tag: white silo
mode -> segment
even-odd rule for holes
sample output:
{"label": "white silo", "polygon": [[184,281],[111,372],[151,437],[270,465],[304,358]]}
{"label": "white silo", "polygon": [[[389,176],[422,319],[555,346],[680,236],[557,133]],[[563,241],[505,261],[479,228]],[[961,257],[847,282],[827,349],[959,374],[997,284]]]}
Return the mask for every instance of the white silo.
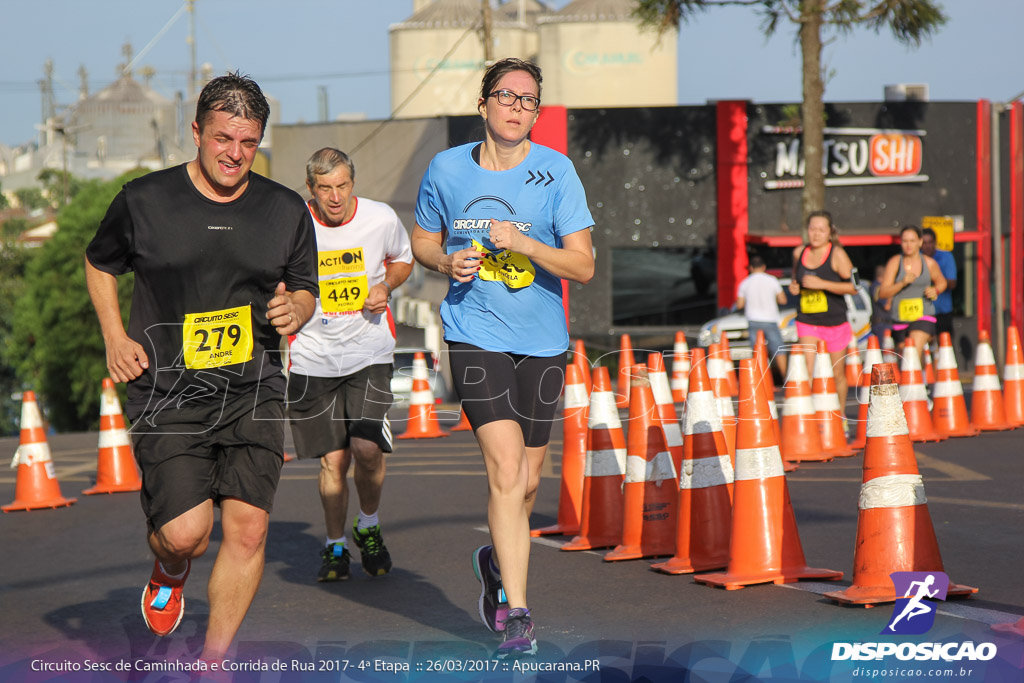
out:
{"label": "white silo", "polygon": [[[399,118],[428,117],[446,115],[475,114],[479,85],[483,74],[485,53],[482,38],[482,10],[480,0],[436,0],[424,6],[417,3],[418,10],[408,19],[389,28],[391,59],[391,108]],[[493,9],[491,16],[494,60],[509,56],[531,58],[537,54],[536,20],[548,11],[546,6],[536,0],[512,0]]]}
{"label": "white silo", "polygon": [[630,0],[575,0],[560,11],[538,19],[540,51],[539,62],[544,74],[543,98],[546,104],[559,104],[571,107],[638,106],[677,105],[677,30],[668,31],[659,39],[655,31],[640,31],[638,20],[631,14],[635,3]]}

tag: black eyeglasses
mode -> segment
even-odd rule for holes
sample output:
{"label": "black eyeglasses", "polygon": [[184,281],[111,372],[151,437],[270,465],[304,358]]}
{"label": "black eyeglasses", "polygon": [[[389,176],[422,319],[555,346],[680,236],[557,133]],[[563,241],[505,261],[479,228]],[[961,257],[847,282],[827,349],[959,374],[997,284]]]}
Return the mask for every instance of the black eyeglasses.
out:
{"label": "black eyeglasses", "polygon": [[536,111],[540,103],[540,99],[534,96],[522,95],[518,95],[508,90],[498,90],[493,92],[488,95],[496,97],[498,104],[502,106],[511,107],[518,99],[521,103],[522,109],[526,111]]}

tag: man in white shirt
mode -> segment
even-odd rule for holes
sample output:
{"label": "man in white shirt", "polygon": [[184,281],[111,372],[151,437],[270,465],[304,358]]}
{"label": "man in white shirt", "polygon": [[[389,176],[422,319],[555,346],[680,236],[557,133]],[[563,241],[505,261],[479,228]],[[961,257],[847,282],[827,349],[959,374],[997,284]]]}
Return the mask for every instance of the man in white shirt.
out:
{"label": "man in white shirt", "polygon": [[773,360],[784,379],[787,372],[787,356],[781,352],[782,340],[779,324],[781,319],[778,305],[786,303],[786,296],[777,278],[766,273],[766,265],[760,256],[752,256],[749,263],[750,274],[740,284],[737,291],[736,309],[743,310],[747,318],[750,342],[753,347],[758,329],[764,332],[770,360]]}
{"label": "man in white shirt", "polygon": [[307,163],[307,186],[313,198],[308,203],[317,238],[319,291],[314,314],[291,341],[288,392],[288,414],[298,458],[320,458],[319,490],[328,531],[317,581],[336,581],[350,578],[350,558],[345,531],[348,503],[347,471],[352,461],[356,462],[353,478],[359,501],[359,514],[353,526],[353,541],[360,550],[363,571],[373,577],[388,573],[393,563],[383,542],[377,513],[385,474],[384,453],[392,451],[392,435],[386,412],[394,400],[390,390],[395,340],[386,316],[392,291],[404,282],[411,272],[413,259],[408,234],[394,210],[386,204],[354,195],[355,165],[343,151],[326,147],[313,154]]}

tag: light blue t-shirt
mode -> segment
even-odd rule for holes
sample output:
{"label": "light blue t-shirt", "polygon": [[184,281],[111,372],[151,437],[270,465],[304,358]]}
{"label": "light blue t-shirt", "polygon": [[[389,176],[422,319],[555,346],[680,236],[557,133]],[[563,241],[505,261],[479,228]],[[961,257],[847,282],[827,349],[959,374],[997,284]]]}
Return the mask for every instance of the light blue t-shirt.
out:
{"label": "light blue t-shirt", "polygon": [[[416,224],[430,232],[446,231],[446,254],[471,247],[474,239],[497,256],[501,253],[488,239],[492,219],[509,221],[524,234],[552,247],[561,247],[561,237],[591,227],[594,223],[586,202],[585,191],[570,160],[562,154],[533,142],[526,158],[515,168],[503,171],[484,170],[472,157],[473,149],[481,143],[471,143],[441,152],[432,160],[421,182],[415,212]],[[487,350],[546,357],[557,355],[569,347],[560,280],[535,264],[535,278],[531,285],[515,289],[500,280],[483,280],[479,276],[464,284],[451,279],[449,289],[440,311],[446,341],[468,343]]]}
{"label": "light blue t-shirt", "polygon": [[[957,279],[957,269],[954,257],[951,252],[940,250],[936,250],[933,257],[939,266],[941,272],[948,281]],[[938,296],[934,303],[935,312],[938,314],[951,313],[953,309],[951,290],[948,288]]]}

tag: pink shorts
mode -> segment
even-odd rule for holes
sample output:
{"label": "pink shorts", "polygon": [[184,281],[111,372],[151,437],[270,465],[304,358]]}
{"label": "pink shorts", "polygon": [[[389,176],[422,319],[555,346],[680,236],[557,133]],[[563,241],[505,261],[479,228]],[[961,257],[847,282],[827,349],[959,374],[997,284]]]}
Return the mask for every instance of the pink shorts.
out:
{"label": "pink shorts", "polygon": [[837,326],[819,326],[798,322],[796,324],[798,338],[809,337],[824,340],[828,353],[833,353],[846,350],[853,335],[849,321]]}

